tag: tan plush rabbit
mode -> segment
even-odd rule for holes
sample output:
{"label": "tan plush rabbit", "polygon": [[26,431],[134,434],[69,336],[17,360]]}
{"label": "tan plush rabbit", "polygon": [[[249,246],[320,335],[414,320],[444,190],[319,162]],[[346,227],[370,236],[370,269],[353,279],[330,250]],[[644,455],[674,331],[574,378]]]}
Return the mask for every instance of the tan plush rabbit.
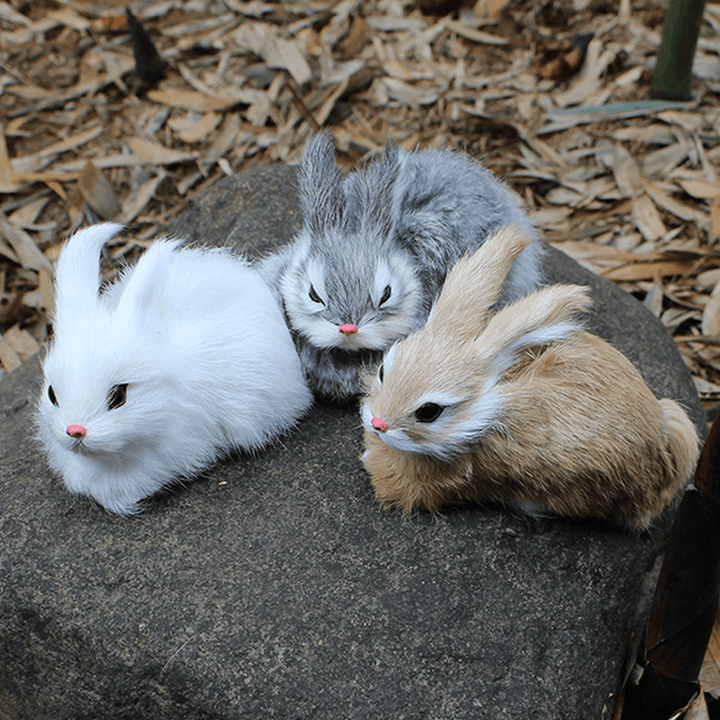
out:
{"label": "tan plush rabbit", "polygon": [[657,400],[629,360],[606,342],[583,329],[579,315],[592,305],[586,289],[572,284],[544,287],[496,311],[493,306],[513,261],[533,239],[511,225],[490,238],[475,254],[462,258],[450,272],[425,328],[391,347],[377,373],[368,378],[361,410],[367,447],[362,459],[370,474],[378,502],[411,511],[422,508],[436,512],[442,505],[461,499],[505,502],[532,514],[546,512],[575,517],[608,517],[633,529],[646,529],[691,476],[698,453],[697,431],[681,407],[671,399]]}

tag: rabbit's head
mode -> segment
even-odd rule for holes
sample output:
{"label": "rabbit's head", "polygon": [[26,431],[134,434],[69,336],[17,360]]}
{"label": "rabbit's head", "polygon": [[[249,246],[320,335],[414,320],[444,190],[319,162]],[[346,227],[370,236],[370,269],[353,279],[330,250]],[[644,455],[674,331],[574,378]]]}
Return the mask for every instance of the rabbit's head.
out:
{"label": "rabbit's head", "polygon": [[398,148],[388,144],[383,154],[363,171],[352,173],[344,181],[335,161],[333,141],[328,134],[320,134],[306,144],[300,170],[301,199],[305,219],[303,228],[295,243],[295,252],[281,280],[281,292],[291,327],[317,347],[350,351],[383,350],[419,323],[425,311],[422,290],[412,253],[393,243],[394,225],[392,194],[399,170]]}
{"label": "rabbit's head", "polygon": [[449,273],[441,294],[424,329],[391,347],[375,376],[367,380],[367,394],[362,405],[362,417],[365,430],[399,452],[426,456],[448,462],[468,450],[488,432],[502,432],[504,411],[503,385],[517,369],[545,347],[565,338],[579,327],[575,316],[590,303],[586,290],[577,286],[558,286],[541,289],[491,314],[505,277],[512,263],[531,239],[513,226],[501,230],[472,255],[461,259]]}
{"label": "rabbit's head", "polygon": [[143,467],[144,474],[152,475],[158,447],[171,430],[180,394],[171,390],[172,376],[166,365],[174,360],[164,354],[161,342],[163,324],[172,320],[162,313],[163,270],[172,259],[175,242],[156,242],[146,253],[142,265],[103,293],[100,282],[100,256],[103,245],[121,229],[119,225],[107,224],[82,230],[73,236],[62,251],[56,270],[56,306],[53,325],[54,338],[44,363],[44,382],[38,408],[39,434],[48,451],[51,466],[63,474],[69,487],[76,479],[80,485],[96,476],[98,483],[123,468],[131,477],[134,466]]}

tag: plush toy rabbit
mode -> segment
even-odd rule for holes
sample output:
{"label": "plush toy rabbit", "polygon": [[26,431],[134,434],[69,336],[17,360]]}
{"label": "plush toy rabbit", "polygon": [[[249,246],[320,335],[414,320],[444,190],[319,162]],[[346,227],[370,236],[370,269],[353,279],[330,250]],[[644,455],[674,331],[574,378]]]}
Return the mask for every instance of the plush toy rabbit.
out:
{"label": "plush toy rabbit", "polygon": [[[311,387],[319,394],[341,402],[360,393],[363,367],[375,365],[392,343],[421,327],[449,269],[462,254],[479,246],[494,229],[514,221],[532,236],[534,231],[516,196],[487,170],[464,153],[435,151],[405,153],[390,143],[378,159],[343,179],[335,160],[335,147],[329,135],[319,134],[306,144],[300,168],[300,186],[305,225],[293,242],[261,264],[261,272],[280,297]],[[539,281],[539,243],[526,249],[509,275],[504,295],[509,299],[534,289]]]}
{"label": "plush toy rabbit", "polygon": [[531,240],[523,230],[512,227],[500,231],[471,256],[461,259],[450,272],[424,329],[391,347],[377,373],[370,378],[361,411],[366,443],[363,461],[372,478],[377,501],[409,511],[422,507],[435,512],[444,504],[460,499],[504,502],[531,513],[547,511],[564,516],[610,517],[633,529],[646,529],[692,474],[699,444],[694,426],[679,405],[668,398],[657,401],[633,365],[611,345],[583,329],[577,316],[592,304],[585,288],[572,285],[546,286],[496,311],[492,308],[511,263]]}
{"label": "plush toy rabbit", "polygon": [[237,449],[254,451],[294,425],[312,401],[296,352],[277,302],[257,272],[225,249],[181,248],[178,241],[156,241],[116,283],[100,292],[100,255],[103,247],[122,227],[107,223],[77,232],[63,248],[56,269],[56,306],[53,343],[44,362],[44,386],[38,409],[39,435],[48,452],[50,466],[62,476],[69,491],[93,497],[107,509],[123,515],[139,511],[139,502],[175,479],[192,477],[222,454]]}

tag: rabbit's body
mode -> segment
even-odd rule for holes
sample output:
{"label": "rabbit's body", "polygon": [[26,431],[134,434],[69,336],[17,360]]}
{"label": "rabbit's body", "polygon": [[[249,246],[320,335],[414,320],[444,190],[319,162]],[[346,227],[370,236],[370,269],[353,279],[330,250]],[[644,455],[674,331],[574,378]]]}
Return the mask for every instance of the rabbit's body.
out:
{"label": "rabbit's body", "polygon": [[103,225],[80,231],[67,243],[58,262],[55,338],[44,364],[45,383],[38,414],[39,435],[48,452],[50,466],[61,474],[70,491],[91,496],[107,509],[124,515],[139,510],[138,502],[178,478],[190,478],[225,453],[236,449],[254,451],[292,426],[312,402],[298,358],[277,303],[258,273],[227,250],[181,249],[175,241],[158,241],[114,284],[99,294],[100,254],[103,244],[119,230],[118,225]]}
{"label": "rabbit's body", "polygon": [[[379,502],[412,511],[423,507],[435,512],[444,504],[461,499],[504,502],[524,510],[579,517],[610,517],[634,529],[646,529],[690,477],[697,457],[698,441],[695,428],[678,404],[668,399],[657,401],[633,365],[612,346],[583,329],[577,315],[590,305],[586,290],[577,286],[557,286],[540,289],[490,315],[490,308],[504,273],[527,239],[515,228],[501,231],[472,257],[463,259],[451,273],[428,323],[421,331],[394,346],[384,360],[381,378],[370,380],[362,411],[366,440],[365,462]],[[484,292],[472,293],[473,278],[485,276]]]}
{"label": "rabbit's body", "polygon": [[[305,226],[291,244],[263,262],[260,269],[283,303],[309,382],[315,391],[334,400],[347,400],[361,392],[363,368],[376,364],[391,344],[422,326],[448,270],[460,256],[480,245],[493,230],[508,223],[519,223],[528,234],[535,233],[516,196],[488,171],[463,153],[432,151],[406,153],[389,144],[380,158],[343,179],[335,162],[333,140],[321,134],[307,144],[300,169],[300,186]],[[506,298],[518,297],[539,284],[539,243],[527,248],[510,274],[504,293]]]}

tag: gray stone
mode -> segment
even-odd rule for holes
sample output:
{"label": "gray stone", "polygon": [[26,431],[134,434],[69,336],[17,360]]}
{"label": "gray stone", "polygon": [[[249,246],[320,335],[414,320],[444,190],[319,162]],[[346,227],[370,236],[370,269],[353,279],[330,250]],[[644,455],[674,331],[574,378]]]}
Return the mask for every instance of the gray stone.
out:
{"label": "gray stone", "polygon": [[[40,384],[39,362],[35,358],[0,383],[0,717],[69,719],[336,719],[609,718],[622,674],[642,586],[660,548],[670,513],[653,532],[634,537],[596,522],[532,520],[495,508],[468,508],[409,518],[377,509],[360,460],[362,434],[354,409],[319,405],[281,442],[260,454],[228,459],[191,484],[153,499],[144,514],[130,519],[111,516],[84,499],[70,496],[51,474],[33,437],[32,409]],[[228,237],[254,254],[291,237],[299,221],[291,167],[257,169],[218,183],[179,224],[193,240],[224,243]],[[684,401],[702,429],[702,412],[690,378],[667,332],[643,306],[618,288],[591,275],[561,253],[547,251],[547,279],[589,283],[598,302],[593,327],[631,357],[656,393]]]}

